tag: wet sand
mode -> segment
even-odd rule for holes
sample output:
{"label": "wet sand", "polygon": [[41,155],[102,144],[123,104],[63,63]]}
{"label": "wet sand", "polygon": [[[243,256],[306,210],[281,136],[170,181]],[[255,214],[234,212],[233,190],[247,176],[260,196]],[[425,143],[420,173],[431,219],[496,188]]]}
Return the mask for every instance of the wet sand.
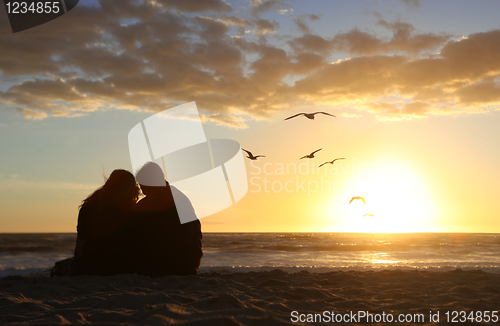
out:
{"label": "wet sand", "polygon": [[[54,325],[75,324],[118,325],[292,325],[301,324],[293,321],[316,320],[317,324],[366,324],[370,317],[349,319],[362,313],[371,314],[374,323],[385,315],[386,322],[390,314],[395,318],[422,315],[425,319],[419,322],[401,323],[394,319],[393,324],[437,325],[436,312],[442,322],[454,316],[452,311],[471,313],[490,311],[489,315],[500,309],[500,275],[476,271],[457,270],[445,272],[405,271],[380,271],[312,273],[307,272],[289,273],[279,270],[268,272],[227,273],[209,273],[183,277],[173,276],[154,278],[132,275],[121,275],[109,277],[87,276],[54,278],[13,276],[0,279],[0,324],[13,325],[29,325],[33,324]],[[341,317],[348,318],[348,322],[331,322]],[[471,324],[471,318],[458,324]],[[486,325],[500,324],[500,321],[487,323]],[[463,313],[455,319],[460,320]],[[431,323],[430,314],[434,316]]]}

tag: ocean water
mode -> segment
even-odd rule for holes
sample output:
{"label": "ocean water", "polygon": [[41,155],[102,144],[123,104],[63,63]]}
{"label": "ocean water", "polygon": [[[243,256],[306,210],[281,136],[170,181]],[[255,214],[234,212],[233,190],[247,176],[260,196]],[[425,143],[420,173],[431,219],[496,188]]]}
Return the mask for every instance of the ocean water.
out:
{"label": "ocean water", "polygon": [[[205,233],[203,240],[203,257],[200,272],[220,271],[241,272],[280,269],[291,272],[306,270],[313,272],[325,272],[335,270],[418,269],[423,270],[481,269],[486,272],[500,273],[500,234],[413,233],[404,234],[334,233]],[[77,234],[0,234],[0,277],[11,275],[37,275],[53,267],[55,262],[72,256]]]}

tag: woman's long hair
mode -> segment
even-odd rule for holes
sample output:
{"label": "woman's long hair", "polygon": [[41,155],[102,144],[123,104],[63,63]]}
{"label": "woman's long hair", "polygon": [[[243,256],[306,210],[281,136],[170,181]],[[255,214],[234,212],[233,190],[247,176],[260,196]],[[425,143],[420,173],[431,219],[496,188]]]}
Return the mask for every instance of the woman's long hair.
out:
{"label": "woman's long hair", "polygon": [[102,199],[106,200],[107,202],[120,205],[131,206],[137,202],[139,196],[140,190],[132,173],[122,169],[118,169],[113,171],[103,186],[98,189],[82,201],[81,207],[86,204],[90,204]]}

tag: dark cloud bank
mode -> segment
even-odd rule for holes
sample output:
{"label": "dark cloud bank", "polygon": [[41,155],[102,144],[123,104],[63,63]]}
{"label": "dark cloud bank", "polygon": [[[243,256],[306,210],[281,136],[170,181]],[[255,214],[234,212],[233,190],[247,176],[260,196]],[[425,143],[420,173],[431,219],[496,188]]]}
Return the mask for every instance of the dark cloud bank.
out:
{"label": "dark cloud bank", "polygon": [[[333,107],[355,105],[356,109],[371,112],[383,121],[424,117],[430,114],[449,114],[486,111],[496,107],[500,100],[500,30],[487,31],[460,38],[453,35],[417,32],[412,25],[399,21],[390,22],[380,19],[377,24],[385,28],[392,36],[387,38],[353,28],[347,31],[333,31],[330,37],[318,36],[308,24],[325,16],[314,15],[290,16],[301,35],[289,37],[276,21],[263,18],[262,13],[287,8],[287,3],[279,1],[251,1],[243,10],[220,0],[195,0],[119,1],[101,0],[96,7],[80,6],[61,18],[36,28],[13,35],[5,22],[0,27],[0,80],[15,82],[4,92],[0,92],[0,104],[3,109],[16,110],[28,119],[41,119],[51,116],[79,116],[104,107],[158,111],[183,102],[196,101],[208,120],[234,127],[245,127],[245,118],[268,118],[292,105],[305,104],[327,104]],[[332,62],[331,56],[343,54],[346,59]]]}

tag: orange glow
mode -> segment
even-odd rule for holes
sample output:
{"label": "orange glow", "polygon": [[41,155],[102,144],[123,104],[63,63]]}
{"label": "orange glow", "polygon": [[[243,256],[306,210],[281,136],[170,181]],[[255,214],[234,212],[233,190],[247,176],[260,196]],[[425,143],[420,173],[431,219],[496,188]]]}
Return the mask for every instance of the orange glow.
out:
{"label": "orange glow", "polygon": [[[436,214],[436,210],[417,174],[397,164],[389,164],[367,175],[360,176],[346,187],[344,191],[339,195],[329,209],[338,220],[336,224],[341,225],[342,231],[355,232],[419,232],[434,231],[432,221]],[[349,204],[350,199],[355,196],[365,197],[366,205],[360,200],[355,200]],[[373,214],[373,216],[365,215],[366,214]]]}

